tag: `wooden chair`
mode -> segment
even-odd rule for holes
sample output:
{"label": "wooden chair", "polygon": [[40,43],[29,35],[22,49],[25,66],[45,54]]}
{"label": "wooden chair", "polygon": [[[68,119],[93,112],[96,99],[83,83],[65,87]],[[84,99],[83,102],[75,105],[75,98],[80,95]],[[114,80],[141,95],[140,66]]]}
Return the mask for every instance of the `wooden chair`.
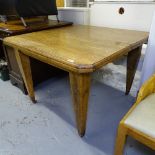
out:
{"label": "wooden chair", "polygon": [[116,141],[115,151],[115,155],[123,155],[123,152],[125,143],[127,136],[131,136],[133,138],[149,147],[154,150],[155,150],[155,73],[148,81],[144,83],[139,92],[136,103],[133,106],[121,121],[119,125],[117,138]]}

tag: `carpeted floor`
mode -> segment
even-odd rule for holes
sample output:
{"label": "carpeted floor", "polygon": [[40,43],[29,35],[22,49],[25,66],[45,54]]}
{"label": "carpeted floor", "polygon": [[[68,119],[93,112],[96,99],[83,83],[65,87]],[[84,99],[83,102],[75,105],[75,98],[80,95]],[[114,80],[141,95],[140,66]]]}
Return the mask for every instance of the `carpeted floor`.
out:
{"label": "carpeted floor", "polygon": [[[55,77],[41,84],[35,88],[36,96],[38,103],[35,105],[32,104],[28,97],[23,94],[20,90],[10,84],[10,82],[4,82],[0,80],[0,155],[76,155],[113,155],[116,133],[119,122],[125,113],[127,112],[134,102],[134,98],[130,96],[125,96],[124,93],[109,86],[107,86],[100,82],[92,81],[88,115],[87,130],[86,134],[84,138],[80,138],[77,133],[71,99],[68,77]],[[154,155],[155,153],[146,147],[132,139],[129,138],[126,145],[125,151],[125,155]]]}

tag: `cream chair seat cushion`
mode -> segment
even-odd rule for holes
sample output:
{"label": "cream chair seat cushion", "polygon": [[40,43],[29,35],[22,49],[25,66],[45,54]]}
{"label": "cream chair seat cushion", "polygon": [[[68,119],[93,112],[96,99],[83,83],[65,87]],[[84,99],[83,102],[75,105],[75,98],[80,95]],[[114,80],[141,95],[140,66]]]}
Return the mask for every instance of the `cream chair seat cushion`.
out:
{"label": "cream chair seat cushion", "polygon": [[146,98],[140,103],[137,106],[130,114],[126,120],[125,119],[125,124],[147,135],[153,137],[151,138],[155,138],[155,93],[153,94],[152,94]]}

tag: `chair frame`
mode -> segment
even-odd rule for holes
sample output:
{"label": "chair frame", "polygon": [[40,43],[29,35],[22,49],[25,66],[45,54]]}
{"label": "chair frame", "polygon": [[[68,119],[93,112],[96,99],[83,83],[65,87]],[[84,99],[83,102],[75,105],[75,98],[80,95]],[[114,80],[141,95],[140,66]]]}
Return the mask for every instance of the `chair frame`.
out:
{"label": "chair frame", "polygon": [[115,155],[123,155],[125,142],[126,142],[127,136],[131,136],[133,138],[149,147],[154,150],[155,150],[155,138],[153,138],[131,127],[125,124],[125,121],[127,118],[137,106],[140,102],[148,96],[153,93],[155,93],[155,73],[149,80],[144,83],[139,92],[138,95],[136,102],[131,108],[127,114],[124,117],[121,121],[119,125],[116,141],[115,150]]}

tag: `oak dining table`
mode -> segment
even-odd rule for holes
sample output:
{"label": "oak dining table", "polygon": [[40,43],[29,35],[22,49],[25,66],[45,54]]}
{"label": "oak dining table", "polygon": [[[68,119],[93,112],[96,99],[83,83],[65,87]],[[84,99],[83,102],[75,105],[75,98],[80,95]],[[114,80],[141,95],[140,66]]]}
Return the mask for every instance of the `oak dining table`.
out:
{"label": "oak dining table", "polygon": [[89,26],[74,25],[50,30],[45,30],[17,36],[9,37],[4,39],[4,44],[15,49],[15,53],[18,64],[27,89],[29,97],[35,104],[35,97],[31,72],[30,57],[34,58],[38,60],[51,65],[55,67],[69,72],[70,83],[75,113],[78,132],[81,137],[85,135],[86,125],[87,119],[87,115],[89,96],[91,81],[91,73],[99,69],[105,65],[118,59],[127,54],[127,65],[126,88],[126,94],[129,94],[135,74],[140,57],[141,53],[142,45],[147,42],[148,38],[148,32],[137,31],[133,30],[116,29],[112,28]]}

